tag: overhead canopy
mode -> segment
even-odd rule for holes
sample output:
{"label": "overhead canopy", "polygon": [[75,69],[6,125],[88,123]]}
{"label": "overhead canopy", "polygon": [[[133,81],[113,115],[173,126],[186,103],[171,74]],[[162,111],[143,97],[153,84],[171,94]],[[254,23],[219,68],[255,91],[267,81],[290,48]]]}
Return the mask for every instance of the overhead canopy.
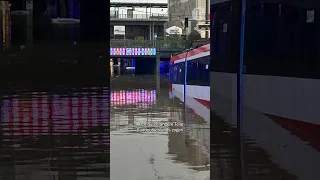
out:
{"label": "overhead canopy", "polygon": [[137,3],[131,2],[110,2],[110,7],[140,7],[157,8],[167,8],[168,6],[168,4],[166,3],[153,3],[141,2]]}

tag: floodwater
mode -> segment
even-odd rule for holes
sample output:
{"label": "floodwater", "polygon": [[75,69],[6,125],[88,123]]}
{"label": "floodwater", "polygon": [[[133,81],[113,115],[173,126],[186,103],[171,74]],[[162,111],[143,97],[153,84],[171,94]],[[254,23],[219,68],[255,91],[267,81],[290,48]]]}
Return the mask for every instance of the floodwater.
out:
{"label": "floodwater", "polygon": [[[215,175],[213,179],[217,180],[269,180],[273,179],[280,180],[296,180],[301,179],[296,176],[294,172],[289,172],[287,169],[276,163],[279,159],[263,148],[261,146],[254,136],[245,135],[241,140],[237,133],[237,127],[228,124],[224,117],[218,116],[215,112],[211,112],[211,147],[210,145],[211,153],[211,174]],[[240,142],[242,145],[242,150],[238,147]],[[303,169],[300,165],[294,165]],[[275,139],[269,139],[269,141],[273,141]],[[280,144],[278,148],[282,148]]]}
{"label": "floodwater", "polygon": [[[122,75],[118,70],[112,71],[111,87],[101,87],[95,84],[108,84],[109,76],[103,77],[99,73],[91,76],[88,66],[93,64],[91,71],[104,62],[110,62],[105,53],[110,51],[102,44],[80,43],[79,25],[53,25],[45,18],[39,22],[29,17],[12,15],[8,10],[0,21],[1,32],[0,75],[1,82],[0,93],[0,180],[101,180],[109,177],[113,180],[206,180],[210,179],[217,180],[319,180],[320,155],[316,132],[309,133],[295,127],[288,130],[276,124],[263,119],[248,108],[244,108],[244,135],[241,139],[237,134],[237,127],[232,124],[234,106],[216,98],[212,104],[226,113],[211,111],[210,118],[199,115],[188,104],[184,105],[174,92],[169,92],[169,84],[165,77],[160,80],[153,76]],[[54,70],[61,64],[65,68],[63,72]],[[299,137],[290,131],[294,129],[304,136]],[[27,65],[39,64],[34,70]],[[313,144],[301,137],[312,138]]]}
{"label": "floodwater", "polygon": [[0,180],[9,180],[100,180],[109,179],[109,160],[110,154],[109,119],[110,90],[108,86],[108,72],[103,70],[103,62],[108,60],[105,53],[108,46],[79,42],[80,37],[79,24],[67,25],[53,25],[48,17],[40,17],[34,18],[30,15],[10,13],[9,4],[3,1],[1,5],[0,36],[1,41],[0,48],[0,77],[1,81],[0,94],[0,107],[1,111],[0,122]]}
{"label": "floodwater", "polygon": [[[172,180],[180,179],[187,180],[209,180],[210,174],[210,153],[209,149],[210,137],[210,132],[209,123],[190,109],[184,110],[184,105],[178,98],[169,96],[169,84],[165,77],[161,80],[160,87],[156,88],[157,78],[154,76],[118,76],[111,79],[111,105],[110,116],[111,114],[110,131],[111,138],[110,161],[111,167],[110,171],[112,180],[121,180],[125,179],[136,180],[157,180],[155,179]],[[188,118],[184,115],[187,114]]]}
{"label": "floodwater", "polygon": [[9,180],[9,179],[22,180],[30,179],[37,180],[51,180],[55,179],[64,180],[106,179],[109,175],[109,89],[102,87],[90,87],[78,89],[67,87],[57,89],[54,91],[27,91],[26,88],[22,89],[18,89],[14,92],[8,93],[2,93],[0,98],[1,104],[1,117],[0,125],[1,131],[0,140],[1,144],[0,151],[0,179]]}

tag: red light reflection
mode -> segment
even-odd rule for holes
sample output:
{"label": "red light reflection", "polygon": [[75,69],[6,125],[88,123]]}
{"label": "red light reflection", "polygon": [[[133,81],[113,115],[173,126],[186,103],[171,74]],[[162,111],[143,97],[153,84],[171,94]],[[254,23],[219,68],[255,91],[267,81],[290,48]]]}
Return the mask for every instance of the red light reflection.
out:
{"label": "red light reflection", "polygon": [[140,108],[147,108],[151,105],[155,104],[156,100],[156,91],[154,90],[146,90],[138,89],[134,91],[123,91],[125,90],[115,91],[111,92],[111,104],[112,106],[123,105],[135,105]]}
{"label": "red light reflection", "polygon": [[95,95],[86,95],[79,97],[73,97],[49,96],[45,94],[34,94],[32,98],[28,99],[23,99],[18,97],[2,100],[1,117],[2,117],[1,124],[0,123],[3,136],[26,136],[49,135],[50,131],[52,135],[74,133],[78,134],[86,131],[94,127],[103,126],[108,126],[109,122],[109,106],[108,97],[102,98]]}

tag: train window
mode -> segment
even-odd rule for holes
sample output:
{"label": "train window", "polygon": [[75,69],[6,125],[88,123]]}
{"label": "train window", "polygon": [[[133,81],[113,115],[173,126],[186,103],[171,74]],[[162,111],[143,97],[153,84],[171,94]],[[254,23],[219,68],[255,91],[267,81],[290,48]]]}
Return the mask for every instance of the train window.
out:
{"label": "train window", "polygon": [[[313,77],[312,69],[318,67],[318,61],[317,38],[315,38],[319,28],[318,29],[316,23],[306,23],[306,18],[307,10],[303,10],[297,6],[285,4],[273,3],[264,3],[263,12],[262,10],[259,14],[256,9],[248,9],[248,14],[246,23],[245,54],[244,62],[247,67],[247,73],[249,74],[264,75],[293,77]],[[249,7],[253,7],[256,5],[252,1]]]}
{"label": "train window", "polygon": [[[232,70],[232,66],[228,65],[233,63],[234,62],[230,62],[230,59],[234,60],[228,56],[230,56],[229,46],[230,34],[232,34],[232,24],[230,23],[231,17],[231,15],[230,4],[226,4],[222,3],[223,4],[218,4],[214,6],[210,6],[215,15],[215,20],[214,18],[215,23],[212,29],[211,34],[211,58],[210,62],[211,66],[211,71],[222,72],[231,72]],[[223,28],[224,24],[228,24],[230,30],[226,32],[223,31]]]}
{"label": "train window", "polygon": [[191,63],[189,60],[187,67],[188,68],[187,71],[187,82],[188,84],[192,84],[194,82],[195,78],[196,70],[194,68],[194,64],[191,60]]}

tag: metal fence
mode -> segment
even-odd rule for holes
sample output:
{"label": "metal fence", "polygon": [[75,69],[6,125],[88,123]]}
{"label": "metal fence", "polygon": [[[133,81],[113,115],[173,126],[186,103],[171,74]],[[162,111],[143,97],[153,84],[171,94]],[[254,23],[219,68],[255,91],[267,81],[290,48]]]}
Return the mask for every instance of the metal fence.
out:
{"label": "metal fence", "polygon": [[154,20],[168,20],[168,16],[166,16],[159,14],[150,14],[152,15],[148,14],[110,14],[110,18],[113,19],[139,19],[143,20],[147,19]]}
{"label": "metal fence", "polygon": [[159,50],[173,49],[174,50],[184,50],[185,48],[189,46],[190,42],[186,40],[133,40],[115,39],[111,39],[110,42],[110,47],[117,48],[117,47],[122,48],[120,47],[137,48],[156,48]]}

